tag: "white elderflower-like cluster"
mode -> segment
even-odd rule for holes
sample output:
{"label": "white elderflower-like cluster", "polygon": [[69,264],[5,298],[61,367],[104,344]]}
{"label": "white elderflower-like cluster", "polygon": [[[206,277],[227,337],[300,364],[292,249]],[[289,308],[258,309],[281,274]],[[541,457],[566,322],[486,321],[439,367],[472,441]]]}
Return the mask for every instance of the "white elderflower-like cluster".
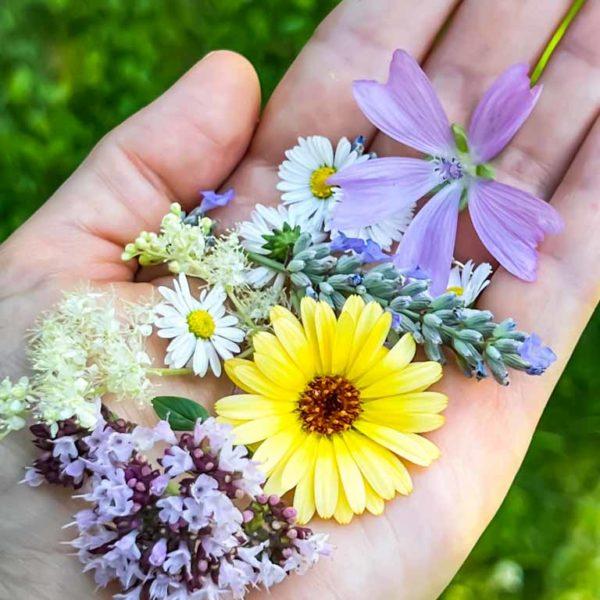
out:
{"label": "white elderflower-like cluster", "polygon": [[184,222],[185,214],[178,203],[173,203],[169,211],[162,220],[159,233],[142,231],[134,242],[127,244],[122,255],[123,260],[128,260],[137,257],[141,266],[146,266],[167,263],[171,271],[175,273],[188,273],[194,271],[203,258],[207,247],[206,239],[209,235],[214,222],[208,217],[200,217],[197,224]]}
{"label": "white elderflower-like cluster", "polygon": [[191,271],[185,271],[188,275],[201,278],[211,286],[220,285],[227,289],[236,288],[247,285],[247,275],[251,267],[247,256],[241,244],[237,233],[233,231],[215,239],[210,248],[205,254],[202,261]]}
{"label": "white elderflower-like cluster", "polygon": [[145,339],[152,331],[153,312],[149,308],[118,301],[114,295],[90,292],[68,293],[52,312],[47,313],[36,325],[30,349],[30,357],[34,374],[31,381],[31,406],[38,419],[55,429],[57,421],[75,417],[83,427],[93,428],[98,417],[98,398],[110,392],[118,400],[126,398],[142,403],[147,401],[150,382],[146,374],[150,359],[145,350]]}
{"label": "white elderflower-like cluster", "polygon": [[23,428],[26,424],[26,416],[29,406],[28,398],[30,393],[29,379],[25,377],[20,378],[18,382],[13,384],[7,376],[0,384],[0,440],[2,439],[12,431],[16,431]]}

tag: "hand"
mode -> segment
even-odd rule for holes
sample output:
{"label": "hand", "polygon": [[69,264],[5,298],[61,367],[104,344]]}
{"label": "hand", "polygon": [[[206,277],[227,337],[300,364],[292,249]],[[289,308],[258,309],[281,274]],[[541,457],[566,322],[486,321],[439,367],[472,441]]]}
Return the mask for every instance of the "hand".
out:
{"label": "hand", "polygon": [[[334,139],[366,134],[380,156],[403,151],[373,129],[352,101],[350,83],[355,78],[384,79],[393,49],[404,48],[423,62],[452,120],[463,122],[486,86],[507,66],[518,61],[533,62],[570,4],[559,0],[539,11],[539,4],[516,1],[458,3],[447,0],[416,4],[407,0],[345,0],[320,27],[276,90],[255,133],[259,109],[259,85],[250,64],[235,54],[220,51],[206,56],[165,94],[105,137],[68,181],[0,250],[3,268],[0,274],[1,373],[18,376],[24,369],[23,337],[38,313],[83,279],[98,285],[117,284],[122,294],[130,298],[150,295],[155,281],[142,282],[133,265],[120,262],[121,248],[142,229],[155,230],[172,200],[193,207],[199,190],[234,185],[239,197],[220,217],[230,222],[245,218],[256,202],[277,202],[276,171],[284,150],[292,146],[298,135],[322,134]],[[347,527],[314,521],[314,528],[330,532],[336,553],[302,579],[293,578],[272,590],[274,598],[436,598],[448,583],[499,506],[523,458],[541,412],[598,299],[600,175],[594,165],[600,149],[598,114],[600,47],[594,38],[600,23],[600,6],[590,2],[570,29],[541,80],[546,88],[534,113],[496,163],[500,180],[516,184],[552,201],[567,223],[563,235],[548,239],[541,248],[538,283],[526,284],[499,270],[480,304],[500,317],[515,316],[522,328],[537,331],[560,358],[542,379],[513,373],[509,389],[488,381],[475,384],[448,366],[439,388],[450,396],[446,425],[431,436],[444,455],[428,469],[412,469],[415,492],[388,503],[384,517],[359,516]],[[32,455],[28,435],[13,435],[0,445],[1,484],[0,597],[80,600],[91,595],[93,584],[57,540],[71,538],[59,530],[75,510],[68,493],[47,486],[34,491],[15,484]],[[188,378],[180,383],[169,382],[169,390],[209,404],[231,387],[226,380]],[[479,261],[485,256],[466,221],[459,230],[460,252]],[[120,412],[139,422],[152,417],[121,405]],[[435,37],[455,8],[453,19],[440,41]]]}

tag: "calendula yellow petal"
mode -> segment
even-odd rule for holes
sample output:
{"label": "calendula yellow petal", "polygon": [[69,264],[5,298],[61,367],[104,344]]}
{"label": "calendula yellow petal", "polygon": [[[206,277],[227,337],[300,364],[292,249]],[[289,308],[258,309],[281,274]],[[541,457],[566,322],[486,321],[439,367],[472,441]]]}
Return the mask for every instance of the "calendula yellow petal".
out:
{"label": "calendula yellow petal", "polygon": [[267,475],[271,474],[283,457],[297,442],[302,434],[302,430],[297,422],[294,425],[268,438],[261,444],[252,457],[260,466],[261,471]]}
{"label": "calendula yellow petal", "polygon": [[301,311],[302,323],[306,337],[311,347],[315,365],[316,372],[321,374],[322,370],[320,359],[317,333],[316,329],[315,316],[317,304],[314,299],[305,296],[301,301]]}
{"label": "calendula yellow petal", "polygon": [[339,480],[332,441],[327,436],[322,436],[319,441],[319,445],[317,451],[315,465],[314,480],[315,507],[319,515],[324,518],[330,518],[333,514],[337,505],[338,496]]}
{"label": "calendula yellow petal", "polygon": [[301,436],[295,440],[282,457],[272,472],[263,486],[263,490],[266,495],[276,495],[281,496],[292,488],[290,487],[285,487],[282,482],[282,474],[289,460],[295,453],[302,441],[302,436]]}
{"label": "calendula yellow petal", "polygon": [[427,466],[440,455],[438,448],[435,445],[424,438],[415,434],[407,433],[403,433],[392,428],[358,419],[354,424],[354,427],[370,439],[397,454],[416,464],[423,466]]}
{"label": "calendula yellow petal", "polygon": [[227,374],[234,383],[243,390],[250,393],[267,397],[273,399],[290,400],[292,401],[297,400],[297,393],[279,386],[264,375],[258,368],[254,362],[240,359],[231,359],[225,362],[225,369]]}
{"label": "calendula yellow petal", "polygon": [[299,524],[307,524],[313,516],[315,511],[314,477],[315,467],[315,461],[309,464],[306,472],[297,485],[294,495],[293,505],[297,512],[297,520]]}
{"label": "calendula yellow petal", "polygon": [[295,402],[268,399],[263,396],[247,394],[238,394],[222,398],[215,403],[215,410],[219,416],[235,420],[245,420],[256,419],[268,416],[285,414],[293,411],[297,405]]}
{"label": "calendula yellow petal", "polygon": [[233,433],[237,444],[248,444],[261,441],[298,422],[298,418],[296,414],[292,414],[277,415],[269,416],[249,421],[233,428]]}
{"label": "calendula yellow petal", "polygon": [[364,436],[352,430],[349,430],[341,434],[353,458],[359,467],[362,474],[366,480],[373,488],[377,493],[385,499],[391,499],[395,494],[395,488],[387,470],[378,459],[377,453],[373,451],[373,446],[366,441]]}
{"label": "calendula yellow petal", "polygon": [[344,493],[347,502],[354,513],[360,514],[364,511],[366,500],[364,482],[362,474],[351,453],[341,435],[334,435],[332,438],[337,464]]}
{"label": "calendula yellow petal", "polygon": [[447,395],[437,392],[424,391],[422,392],[412,393],[371,400],[363,403],[363,408],[374,412],[380,412],[383,414],[390,414],[398,412],[423,413],[437,413],[442,411],[447,407],[448,401]]}
{"label": "calendula yellow petal", "polygon": [[361,313],[365,306],[365,302],[360,296],[356,295],[351,295],[346,301],[342,309],[342,313],[348,313],[352,318],[355,323],[358,322]]}
{"label": "calendula yellow petal", "polygon": [[289,356],[276,336],[267,332],[258,332],[252,338],[252,343],[255,353],[268,356],[279,363],[281,367],[286,369],[288,373],[287,377],[295,379],[303,378],[304,383],[306,383],[306,377]]}
{"label": "calendula yellow petal", "polygon": [[313,350],[299,322],[294,317],[294,320],[282,316],[272,321],[273,328],[277,337],[286,351],[288,355],[305,376],[312,378],[315,373],[315,363]]}
{"label": "calendula yellow petal", "polygon": [[326,302],[321,302],[317,304],[315,315],[315,322],[320,361],[321,374],[326,374],[331,373],[333,342],[336,324],[336,319],[332,308]]}
{"label": "calendula yellow petal", "polygon": [[355,323],[349,312],[342,312],[335,326],[332,353],[331,373],[336,374],[344,374],[348,366],[349,355],[348,350],[351,347],[354,334]]}
{"label": "calendula yellow petal", "polygon": [[379,304],[375,302],[369,302],[364,307],[360,314],[356,323],[356,327],[351,352],[350,363],[353,363],[357,355],[362,349],[366,343],[369,335],[383,312],[383,310]]}
{"label": "calendula yellow petal", "polygon": [[383,345],[390,329],[392,316],[390,312],[383,312],[375,322],[371,330],[365,338],[362,346],[359,350],[350,368],[347,372],[347,376],[351,381],[356,379],[373,367],[378,358],[378,352]]}
{"label": "calendula yellow petal", "polygon": [[413,360],[416,350],[416,345],[413,336],[407,333],[388,351],[376,361],[368,371],[361,375],[355,383],[361,388],[365,388],[373,383],[382,379],[392,373],[401,371]]}
{"label": "calendula yellow petal", "polygon": [[399,431],[410,433],[423,433],[432,431],[442,426],[445,420],[443,416],[438,414],[397,412],[385,414],[380,411],[370,411],[367,404],[360,418],[370,422],[390,427]]}
{"label": "calendula yellow petal", "polygon": [[299,371],[293,371],[289,369],[283,364],[279,362],[274,358],[265,354],[255,352],[253,358],[256,365],[262,374],[274,384],[293,392],[300,393],[305,387],[307,383],[307,378]]}
{"label": "calendula yellow petal", "polygon": [[384,501],[371,487],[367,482],[365,482],[366,500],[366,509],[372,514],[376,516],[381,515],[384,511]]}
{"label": "calendula yellow petal", "polygon": [[440,379],[442,375],[442,368],[440,364],[433,361],[428,362],[412,363],[402,370],[391,374],[361,390],[361,395],[362,399],[379,398],[394,395],[423,391],[428,387]]}
{"label": "calendula yellow petal", "polygon": [[315,458],[318,446],[319,437],[316,433],[306,434],[302,442],[294,453],[287,462],[281,476],[282,486],[287,490],[293,488],[303,477],[306,473],[310,465],[314,463]]}
{"label": "calendula yellow petal", "polygon": [[336,521],[341,524],[346,524],[350,523],[354,515],[353,511],[350,506],[346,498],[343,488],[340,487],[339,492],[337,505],[333,516]]}

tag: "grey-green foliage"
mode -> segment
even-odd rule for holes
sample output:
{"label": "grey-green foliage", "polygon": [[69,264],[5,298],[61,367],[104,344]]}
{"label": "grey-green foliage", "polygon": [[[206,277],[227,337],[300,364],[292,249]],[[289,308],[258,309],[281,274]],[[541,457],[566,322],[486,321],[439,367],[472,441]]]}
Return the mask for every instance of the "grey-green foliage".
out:
{"label": "grey-green foliage", "polygon": [[304,233],[296,240],[290,261],[280,267],[287,273],[294,290],[293,296],[296,306],[304,294],[326,302],[339,311],[349,295],[356,294],[368,301],[375,301],[394,314],[393,327],[389,341],[394,342],[400,334],[409,332],[424,349],[429,359],[444,363],[447,359],[446,354],[451,353],[465,375],[481,379],[491,374],[499,384],[509,384],[509,368],[525,371],[532,366],[519,355],[519,348],[528,335],[517,329],[514,320],[508,319],[496,324],[490,311],[466,307],[462,298],[451,292],[435,297],[430,296],[428,280],[409,280],[390,263],[382,263],[370,269],[364,269],[360,257],[353,255],[333,256],[328,243],[312,244],[310,233]]}

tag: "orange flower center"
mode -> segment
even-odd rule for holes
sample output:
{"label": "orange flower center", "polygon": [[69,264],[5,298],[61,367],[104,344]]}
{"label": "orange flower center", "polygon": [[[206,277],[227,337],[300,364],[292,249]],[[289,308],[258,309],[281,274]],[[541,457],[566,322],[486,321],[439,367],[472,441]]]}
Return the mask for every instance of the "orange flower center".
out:
{"label": "orange flower center", "polygon": [[360,395],[356,387],[341,376],[319,376],[312,380],[301,395],[299,401],[298,410],[302,420],[304,431],[315,432],[325,435],[329,435],[350,429],[351,425],[358,417],[362,411]]}

